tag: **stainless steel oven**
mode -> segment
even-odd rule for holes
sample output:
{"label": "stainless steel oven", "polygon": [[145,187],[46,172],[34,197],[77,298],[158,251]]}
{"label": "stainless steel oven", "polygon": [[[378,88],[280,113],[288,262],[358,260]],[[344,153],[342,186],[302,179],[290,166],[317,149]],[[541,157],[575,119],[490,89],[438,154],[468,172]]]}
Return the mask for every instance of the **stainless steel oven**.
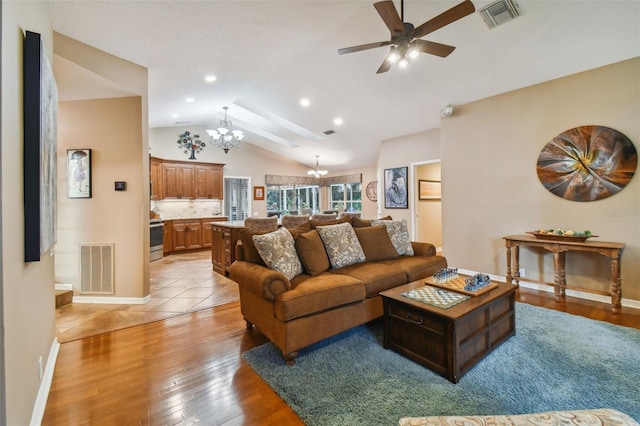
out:
{"label": "stainless steel oven", "polygon": [[154,261],[163,258],[163,242],[164,226],[162,221],[155,220],[150,223],[150,261]]}

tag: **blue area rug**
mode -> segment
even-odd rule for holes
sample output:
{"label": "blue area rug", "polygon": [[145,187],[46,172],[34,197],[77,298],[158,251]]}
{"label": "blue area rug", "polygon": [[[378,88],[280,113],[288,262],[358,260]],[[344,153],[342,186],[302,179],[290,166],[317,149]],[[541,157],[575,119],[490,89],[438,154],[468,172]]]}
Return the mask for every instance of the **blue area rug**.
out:
{"label": "blue area rug", "polygon": [[615,408],[640,422],[640,330],[623,327],[516,302],[516,334],[487,356],[455,384],[398,354],[382,347],[382,325],[378,323],[353,329],[302,350],[294,366],[286,367],[280,351],[271,343],[259,346],[243,354],[244,359],[283,399],[307,425],[397,425],[400,418],[404,416],[517,414],[557,410],[600,408]]}

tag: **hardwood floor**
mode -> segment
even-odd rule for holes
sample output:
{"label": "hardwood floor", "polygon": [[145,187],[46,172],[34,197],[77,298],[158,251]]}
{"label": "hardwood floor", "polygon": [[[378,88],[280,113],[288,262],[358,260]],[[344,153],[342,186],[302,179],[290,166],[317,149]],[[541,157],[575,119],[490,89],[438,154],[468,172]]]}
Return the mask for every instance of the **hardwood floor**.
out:
{"label": "hardwood floor", "polygon": [[[257,329],[247,330],[240,313],[238,301],[155,322],[65,343],[61,346],[42,425],[185,425],[199,423],[210,425],[302,425],[301,420],[253,371],[241,358],[242,352],[268,341]],[[552,294],[521,289],[517,297],[519,301],[640,329],[640,310],[624,308],[621,314],[612,314],[610,305],[570,298],[566,302],[555,303]]]}

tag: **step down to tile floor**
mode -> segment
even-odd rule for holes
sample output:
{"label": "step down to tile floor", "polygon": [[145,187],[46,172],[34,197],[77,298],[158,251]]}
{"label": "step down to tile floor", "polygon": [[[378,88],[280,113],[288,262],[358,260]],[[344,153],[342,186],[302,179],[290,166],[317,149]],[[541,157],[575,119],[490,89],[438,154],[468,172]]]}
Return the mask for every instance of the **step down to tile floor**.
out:
{"label": "step down to tile floor", "polygon": [[56,298],[56,308],[58,308],[69,304],[72,303],[73,295],[73,291],[69,290],[56,290],[55,294]]}

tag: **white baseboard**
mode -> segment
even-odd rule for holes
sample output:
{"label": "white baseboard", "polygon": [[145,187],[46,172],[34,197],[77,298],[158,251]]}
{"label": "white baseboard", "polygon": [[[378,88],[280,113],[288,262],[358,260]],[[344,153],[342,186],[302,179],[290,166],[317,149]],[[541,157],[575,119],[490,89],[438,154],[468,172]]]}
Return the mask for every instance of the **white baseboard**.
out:
{"label": "white baseboard", "polygon": [[123,297],[101,296],[91,296],[73,295],[73,303],[100,304],[144,304],[148,303],[151,299],[150,294],[142,298],[130,297]]}
{"label": "white baseboard", "polygon": [[[609,304],[611,303],[611,297],[606,295],[601,295],[567,288],[566,293],[567,296]],[[553,286],[524,281],[520,281],[519,284],[521,287],[550,293],[554,292]],[[640,309],[640,300],[629,299],[621,298],[621,306],[637,309]],[[500,282],[506,282],[506,277],[488,274],[492,280]],[[459,273],[467,275],[474,275],[478,273],[474,271],[459,269]]]}
{"label": "white baseboard", "polygon": [[52,381],[57,358],[60,347],[60,343],[54,338],[49,354],[46,365],[36,399],[30,423],[31,426],[41,425]]}
{"label": "white baseboard", "polygon": [[72,284],[66,284],[56,283],[55,286],[55,290],[58,291],[72,291],[73,289],[73,288]]}

